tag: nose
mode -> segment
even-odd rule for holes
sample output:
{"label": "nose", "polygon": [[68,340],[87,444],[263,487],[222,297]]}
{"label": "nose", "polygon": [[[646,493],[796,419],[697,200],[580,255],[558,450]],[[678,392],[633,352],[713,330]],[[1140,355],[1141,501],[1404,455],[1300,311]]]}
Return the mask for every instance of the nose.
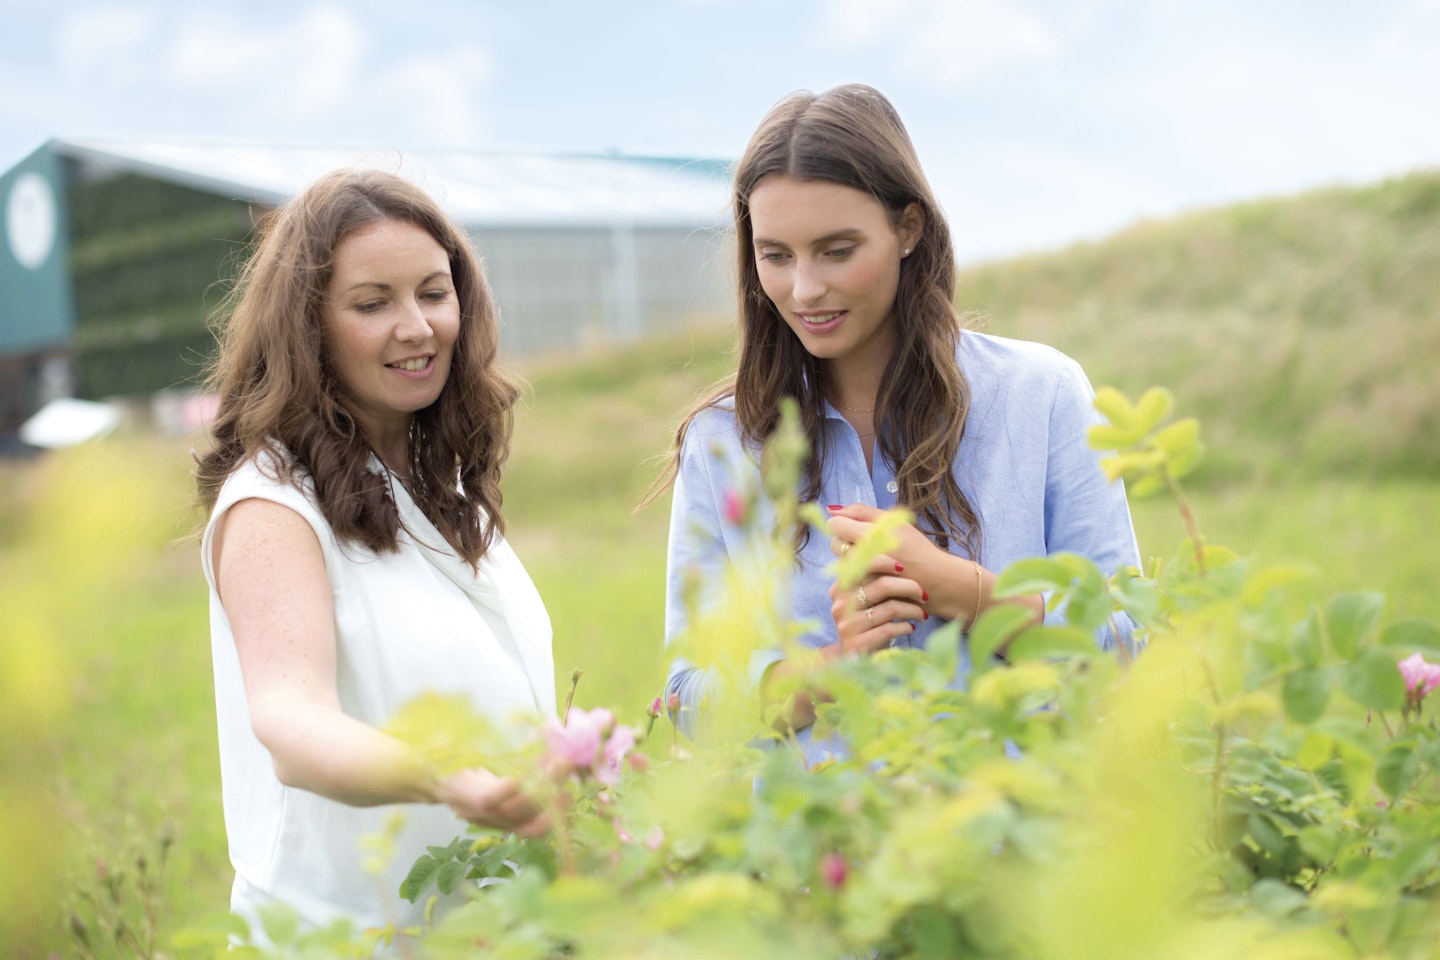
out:
{"label": "nose", "polygon": [[403,306],[395,328],[395,336],[397,340],[408,342],[424,341],[432,335],[432,329],[422,304],[414,300],[410,300]]}
{"label": "nose", "polygon": [[807,260],[797,260],[795,268],[792,294],[797,304],[804,306],[818,302],[825,293],[827,288],[821,271],[817,265]]}

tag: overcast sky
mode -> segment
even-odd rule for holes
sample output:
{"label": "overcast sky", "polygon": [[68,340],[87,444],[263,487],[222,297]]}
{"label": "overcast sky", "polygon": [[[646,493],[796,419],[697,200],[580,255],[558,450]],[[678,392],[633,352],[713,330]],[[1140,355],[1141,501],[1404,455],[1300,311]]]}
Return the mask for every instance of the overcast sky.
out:
{"label": "overcast sky", "polygon": [[224,4],[195,0],[0,0],[0,171],[52,136],[157,139],[233,139],[383,147],[647,153],[734,158],[769,105],[790,90],[861,81],[876,85],[898,105],[949,215],[962,259],[982,258],[1103,234],[1138,218],[1334,182],[1363,182],[1421,167],[1440,167],[1440,0],[671,0],[667,2],[400,0],[257,0]]}

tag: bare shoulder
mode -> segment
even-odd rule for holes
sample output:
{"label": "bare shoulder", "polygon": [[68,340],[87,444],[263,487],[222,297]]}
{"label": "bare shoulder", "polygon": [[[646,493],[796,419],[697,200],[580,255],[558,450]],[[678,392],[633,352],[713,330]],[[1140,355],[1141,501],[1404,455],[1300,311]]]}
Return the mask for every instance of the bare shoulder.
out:
{"label": "bare shoulder", "polygon": [[291,507],[272,500],[256,497],[241,500],[230,506],[216,522],[213,543],[213,563],[217,583],[222,582],[237,564],[246,567],[258,562],[287,565],[298,562],[304,564],[318,561],[323,569],[323,557],[319,540],[309,522]]}

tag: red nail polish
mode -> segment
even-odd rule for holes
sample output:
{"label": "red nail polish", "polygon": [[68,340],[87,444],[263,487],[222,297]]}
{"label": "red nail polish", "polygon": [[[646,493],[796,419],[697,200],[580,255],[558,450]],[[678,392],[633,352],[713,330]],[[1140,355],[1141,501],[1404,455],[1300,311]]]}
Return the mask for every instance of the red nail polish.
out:
{"label": "red nail polish", "polygon": [[842,505],[835,504],[831,504],[826,507],[832,511],[840,511],[844,509]]}
{"label": "red nail polish", "polygon": [[922,619],[928,621],[929,617],[929,616],[928,612],[922,611],[923,614]]}
{"label": "red nail polish", "polygon": [[895,572],[900,573],[904,571],[903,563],[896,562],[894,566]]}
{"label": "red nail polish", "polygon": [[921,598],[922,602],[928,602],[928,592],[922,589],[922,596]]}

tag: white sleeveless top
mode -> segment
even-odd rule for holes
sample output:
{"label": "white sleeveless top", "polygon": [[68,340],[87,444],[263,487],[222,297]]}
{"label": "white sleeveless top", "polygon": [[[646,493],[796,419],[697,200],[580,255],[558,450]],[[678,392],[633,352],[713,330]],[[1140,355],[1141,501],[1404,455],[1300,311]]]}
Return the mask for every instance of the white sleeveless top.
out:
{"label": "white sleeveless top", "polygon": [[[270,500],[292,509],[311,525],[321,545],[334,601],[337,646],[336,683],[343,712],[379,728],[405,703],[424,693],[465,694],[477,710],[498,723],[524,718],[527,725],[556,713],[550,620],[536,589],[509,545],[497,537],[476,573],[455,554],[397,481],[391,487],[402,522],[399,553],[376,554],[338,542],[314,501],[311,478],[298,475],[297,486],[266,477],[251,460],[237,469],[223,485],[202,540],[202,562],[208,583],[224,812],[231,861],[236,873],[230,908],[253,922],[258,906],[277,901],[295,908],[305,922],[319,926],[346,915],[360,928],[421,923],[425,900],[413,905],[397,896],[400,883],[427,845],[443,845],[467,826],[444,805],[410,804],[363,808],[350,806],[278,782],[270,755],[252,731],[233,635],[216,589],[211,553],[217,520],[234,504],[249,497]],[[406,815],[393,858],[379,878],[364,871],[361,838],[382,833],[397,810]]]}

